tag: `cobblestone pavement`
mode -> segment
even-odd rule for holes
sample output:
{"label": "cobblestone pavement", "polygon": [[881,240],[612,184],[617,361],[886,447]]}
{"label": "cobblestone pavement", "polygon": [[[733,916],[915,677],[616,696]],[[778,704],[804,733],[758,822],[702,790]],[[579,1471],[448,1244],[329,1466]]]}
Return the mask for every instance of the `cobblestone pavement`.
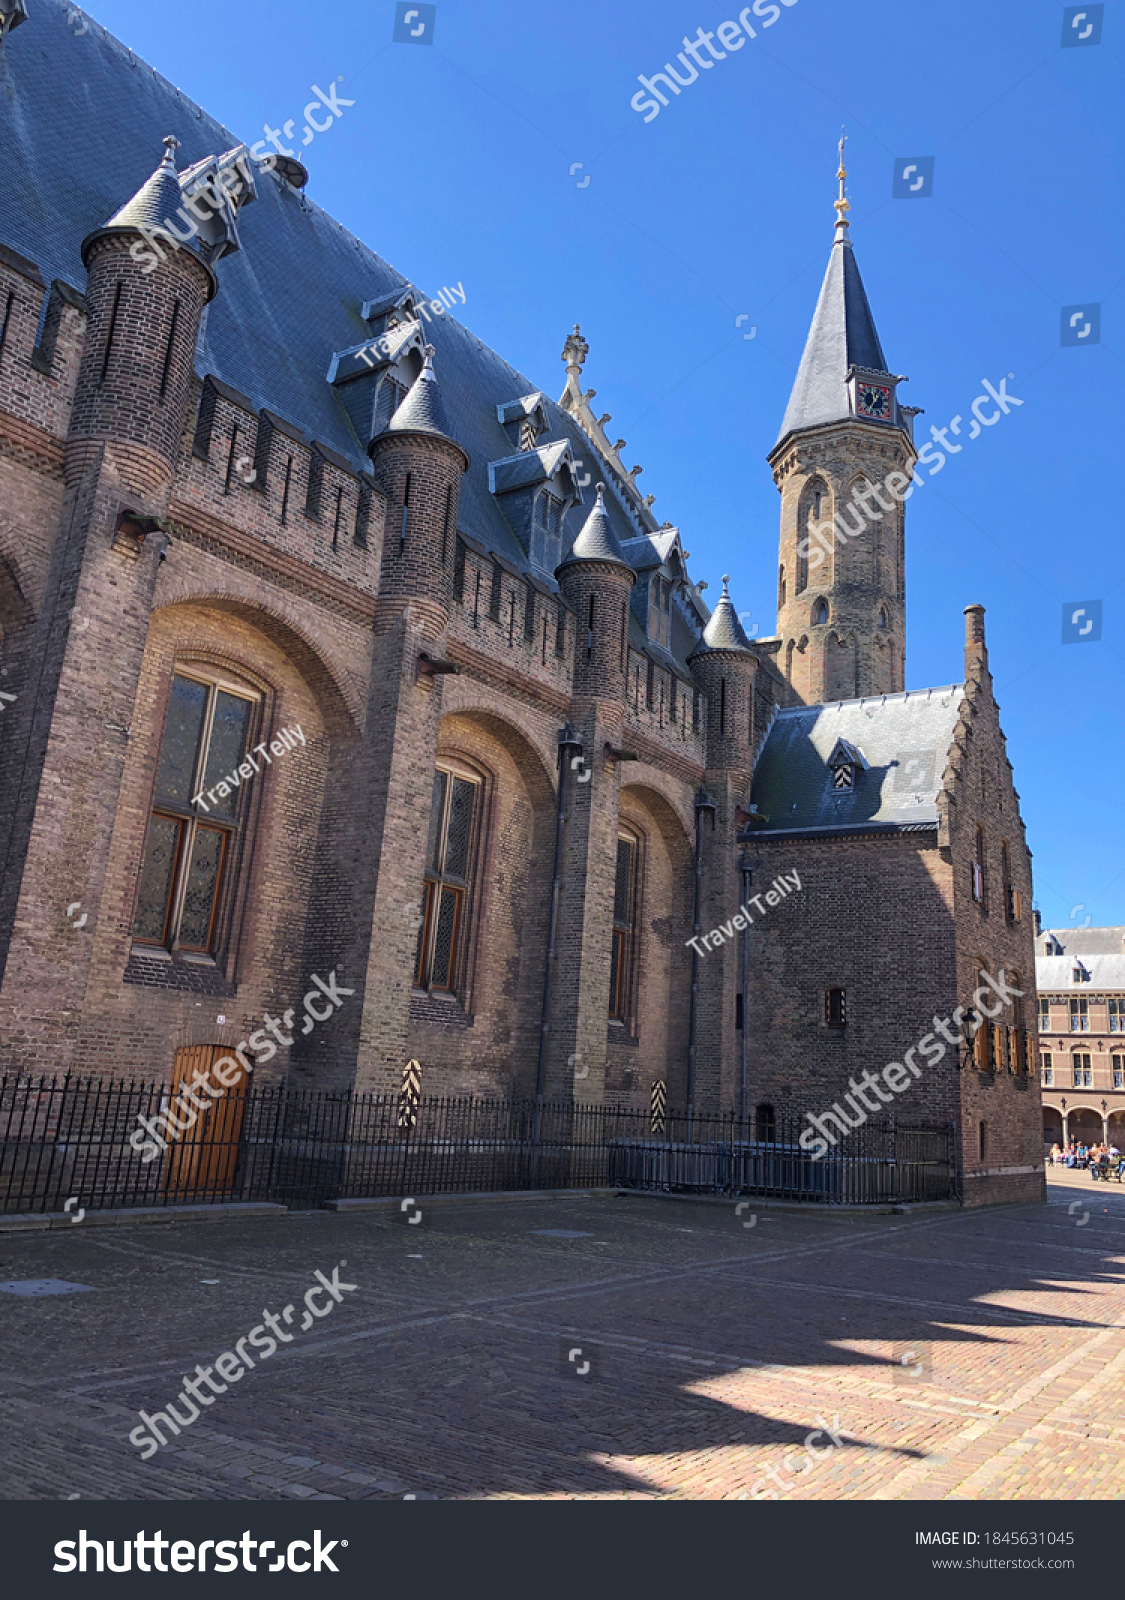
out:
{"label": "cobblestone pavement", "polygon": [[[0,1299],[6,1361],[0,1385],[0,1432],[6,1440],[0,1495],[15,1499],[365,1499],[394,1497],[1058,1499],[1125,1498],[1125,1191],[1069,1173],[1051,1184],[1048,1205],[864,1216],[641,1196],[427,1203],[417,1226],[384,1211],[293,1214],[275,1219],[0,1234],[0,1281],[54,1278],[84,1284],[94,1293]],[[344,1260],[339,1278],[358,1285],[321,1321],[244,1377],[148,1462],[127,1442],[140,1410],[161,1410],[197,1362],[205,1365],[291,1301]]]}

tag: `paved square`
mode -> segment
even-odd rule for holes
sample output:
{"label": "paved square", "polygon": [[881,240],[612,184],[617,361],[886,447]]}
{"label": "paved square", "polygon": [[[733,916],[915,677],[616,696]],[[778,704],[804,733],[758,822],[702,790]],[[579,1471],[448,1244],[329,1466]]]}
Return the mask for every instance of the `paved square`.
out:
{"label": "paved square", "polygon": [[[1049,1205],[859,1217],[757,1205],[753,1229],[731,1204],[638,1196],[427,1203],[426,1228],[405,1236],[389,1208],[342,1215],[312,1212],[275,1219],[0,1234],[0,1269],[13,1280],[52,1276],[97,1288],[97,1294],[6,1299],[0,1425],[8,1442],[0,1494],[15,1499],[511,1498],[1125,1498],[1125,1194],[1067,1173],[1051,1183]],[[197,1363],[207,1366],[258,1323],[343,1261],[356,1290],[204,1408],[197,1421],[145,1462],[128,1438],[139,1412],[162,1409]]]}

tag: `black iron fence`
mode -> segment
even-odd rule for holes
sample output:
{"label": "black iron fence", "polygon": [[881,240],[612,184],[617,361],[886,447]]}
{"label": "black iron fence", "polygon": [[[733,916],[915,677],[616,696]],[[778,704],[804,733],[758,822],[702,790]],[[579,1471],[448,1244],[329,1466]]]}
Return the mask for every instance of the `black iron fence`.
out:
{"label": "black iron fence", "polygon": [[953,1132],[951,1126],[917,1126],[870,1120],[816,1160],[799,1141],[810,1125],[797,1114],[739,1120],[730,1115],[622,1110],[563,1101],[423,1097],[306,1090],[254,1083],[194,1109],[161,1083],[70,1078],[0,1079],[0,1212],[60,1212],[72,1206],[95,1209],[267,1200],[307,1209],[335,1199],[517,1189],[613,1187],[646,1191],[763,1196],[848,1205],[942,1199],[954,1194]]}

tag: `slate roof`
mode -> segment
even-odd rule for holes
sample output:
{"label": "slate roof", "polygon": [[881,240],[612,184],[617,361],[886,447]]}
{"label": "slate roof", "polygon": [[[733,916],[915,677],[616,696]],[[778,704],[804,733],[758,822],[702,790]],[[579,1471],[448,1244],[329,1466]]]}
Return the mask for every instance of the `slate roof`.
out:
{"label": "slate roof", "polygon": [[1054,939],[1062,946],[1064,956],[1116,955],[1125,953],[1125,927],[1119,926],[1102,927],[1045,929],[1036,938],[1036,953],[1043,956],[1048,938]]}
{"label": "slate roof", "polygon": [[[937,800],[964,697],[964,684],[784,710],[776,714],[756,766],[750,801],[770,820],[765,828],[754,828],[754,836],[932,829],[938,824]],[[828,760],[840,738],[861,752],[868,766],[852,790],[834,791]]]}
{"label": "slate roof", "polygon": [[[85,290],[80,244],[139,193],[160,160],[163,137],[175,134],[180,168],[261,138],[261,129],[228,130],[92,20],[80,37],[67,24],[67,0],[35,0],[28,21],[0,44],[0,147],[4,155],[4,181],[0,185],[0,241],[36,263],[47,283],[56,278]],[[370,466],[341,398],[326,377],[333,354],[360,348],[372,337],[361,311],[411,288],[410,281],[276,172],[257,175],[257,202],[238,217],[241,250],[217,263],[218,292],[204,314],[196,356],[197,371],[211,374],[346,458],[358,473]],[[487,347],[452,315],[432,313],[422,329],[431,344],[452,436],[472,459],[462,485],[459,525],[472,538],[525,572],[528,558],[489,488],[487,465],[513,453],[496,407],[539,393],[549,426],[540,444],[570,439],[574,453],[607,481],[606,514],[617,548],[642,530],[621,505],[595,446],[574,420],[534,381]],[[595,496],[592,481],[563,523],[563,551],[589,514]]]}
{"label": "slate roof", "polygon": [[[1125,953],[1074,955],[1069,953],[1059,956],[1036,955],[1036,972],[1037,988],[1042,992],[1069,990],[1076,994],[1094,991],[1125,990]],[[1074,982],[1073,971],[1077,962],[1090,974],[1088,980]]]}
{"label": "slate roof", "polygon": [[851,415],[846,380],[848,369],[854,365],[880,372],[889,372],[850,240],[843,236],[835,240],[778,440],[795,430],[844,419]]}

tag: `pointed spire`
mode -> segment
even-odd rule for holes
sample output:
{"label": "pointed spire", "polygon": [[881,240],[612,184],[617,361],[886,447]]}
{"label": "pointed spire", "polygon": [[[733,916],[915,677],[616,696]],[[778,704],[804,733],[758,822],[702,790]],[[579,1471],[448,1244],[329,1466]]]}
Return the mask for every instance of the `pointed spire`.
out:
{"label": "pointed spire", "polygon": [[387,425],[385,432],[422,432],[452,440],[449,420],[445,409],[433,364],[434,346],[427,344],[424,348],[424,362],[423,369]]}
{"label": "pointed spire", "polygon": [[850,208],[846,195],[846,180],[848,175],[844,163],[844,148],[847,136],[842,128],[838,149],[839,153],[839,164],[836,176],[838,181],[838,196],[835,202],[835,209],[837,214],[835,239],[848,238],[848,227],[847,214]]}
{"label": "pointed spire", "polygon": [[618,565],[624,568],[635,578],[634,570],[626,560],[609,518],[604,499],[604,484],[598,483],[596,501],[566,558],[556,570],[556,575],[572,564],[583,562],[598,562]]}
{"label": "pointed spire", "polygon": [[753,651],[729,595],[729,578],[725,574],[722,579],[723,589],[714,611],[703,632],[701,641],[690,653],[688,659],[707,654],[719,652],[753,655]]}
{"label": "pointed spire", "polygon": [[834,244],[778,440],[796,430],[851,417],[847,376],[853,366],[890,375],[852,247],[847,219],[846,172],[843,157],[844,135],[839,142],[837,217]]}

